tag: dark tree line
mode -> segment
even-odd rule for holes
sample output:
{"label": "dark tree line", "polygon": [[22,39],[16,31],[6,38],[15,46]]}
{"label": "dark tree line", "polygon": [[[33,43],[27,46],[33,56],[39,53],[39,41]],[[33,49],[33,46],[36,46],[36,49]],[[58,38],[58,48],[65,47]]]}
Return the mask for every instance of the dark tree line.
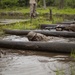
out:
{"label": "dark tree line", "polygon": [[[29,6],[29,0],[0,0],[0,8],[14,7],[15,6],[22,7],[26,6],[25,7]],[[57,6],[58,7],[59,5],[60,8],[67,7],[67,6],[70,7],[75,8],[75,0],[44,0],[46,1],[46,5],[49,6]],[[38,2],[38,6],[41,7],[43,6],[43,0],[37,0]]]}

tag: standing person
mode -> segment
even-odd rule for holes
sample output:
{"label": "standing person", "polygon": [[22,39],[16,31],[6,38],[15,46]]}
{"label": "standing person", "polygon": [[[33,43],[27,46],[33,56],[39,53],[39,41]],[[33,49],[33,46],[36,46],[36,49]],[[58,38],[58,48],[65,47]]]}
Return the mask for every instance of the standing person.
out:
{"label": "standing person", "polygon": [[32,18],[36,16],[36,10],[37,4],[36,0],[30,0],[29,4],[30,2],[30,17]]}

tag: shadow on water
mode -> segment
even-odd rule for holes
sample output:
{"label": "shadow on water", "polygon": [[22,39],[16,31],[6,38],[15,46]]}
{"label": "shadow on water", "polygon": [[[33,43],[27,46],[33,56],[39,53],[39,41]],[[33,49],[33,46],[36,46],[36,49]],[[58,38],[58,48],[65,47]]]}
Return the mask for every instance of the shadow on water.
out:
{"label": "shadow on water", "polygon": [[[72,74],[72,70],[74,74],[73,75],[75,75],[75,71],[74,73],[75,68],[75,64],[74,60],[70,57],[70,54],[54,53],[47,52],[33,51],[27,50],[25,51],[21,50],[5,49],[1,49],[0,47],[0,51],[4,52],[1,54],[0,63],[0,75],[72,75]],[[19,41],[27,41],[29,40],[25,37],[23,37],[12,35],[14,36],[6,36],[1,38],[1,39],[6,40],[10,40],[14,41],[12,40]],[[73,39],[69,41],[75,40]]]}

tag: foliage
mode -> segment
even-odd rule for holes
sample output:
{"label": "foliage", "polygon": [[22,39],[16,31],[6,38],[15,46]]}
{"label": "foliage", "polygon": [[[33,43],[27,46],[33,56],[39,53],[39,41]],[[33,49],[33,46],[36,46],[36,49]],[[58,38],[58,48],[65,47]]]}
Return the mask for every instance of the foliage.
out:
{"label": "foliage", "polygon": [[[16,6],[22,7],[26,6],[25,7],[29,6],[29,0],[0,0],[0,8],[4,8]],[[63,1],[61,0],[46,0],[47,7],[48,6],[57,6],[57,7],[63,4],[63,3],[60,3],[60,1]],[[75,0],[63,0],[64,1],[64,7],[68,6],[74,8],[75,8]],[[43,0],[38,0],[37,4],[38,2],[38,6],[42,7],[43,5]]]}
{"label": "foliage", "polygon": [[[54,2],[54,0],[46,0],[46,5],[48,6],[52,6]],[[39,8],[40,7],[43,6],[43,0],[39,0],[38,3]]]}
{"label": "foliage", "polygon": [[75,59],[75,50],[72,50],[71,55],[71,57]]}
{"label": "foliage", "polygon": [[0,4],[1,8],[5,8],[15,6],[17,5],[18,0],[0,0]]}
{"label": "foliage", "polygon": [[20,5],[17,5],[23,7],[24,6],[28,6],[29,4],[29,0],[18,0],[18,4]]}
{"label": "foliage", "polygon": [[75,0],[66,0],[66,5],[70,7],[75,8]]}

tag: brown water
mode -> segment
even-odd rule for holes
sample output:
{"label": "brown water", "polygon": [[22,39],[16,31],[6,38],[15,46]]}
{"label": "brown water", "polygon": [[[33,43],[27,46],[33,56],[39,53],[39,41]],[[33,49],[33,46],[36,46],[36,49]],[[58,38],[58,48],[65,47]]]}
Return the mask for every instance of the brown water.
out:
{"label": "brown water", "polygon": [[[35,51],[25,50],[27,51],[20,50],[4,49],[0,49],[0,52],[1,50],[3,54],[1,54],[0,63],[0,75],[75,75],[75,64],[74,60],[70,57],[70,54],[53,53]],[[13,41],[13,40],[17,41],[21,40],[19,41],[25,40],[23,41],[27,41],[29,40],[25,37],[20,38],[19,36],[7,36],[1,39],[7,40],[11,40]],[[72,41],[75,39],[72,39],[68,41]]]}
{"label": "brown water", "polygon": [[[7,36],[1,36],[0,39],[4,40],[17,41],[23,41],[28,42],[29,41],[27,37],[23,36],[10,35],[5,35]],[[69,38],[57,37],[50,36],[51,39],[47,42],[75,42],[75,38]]]}

